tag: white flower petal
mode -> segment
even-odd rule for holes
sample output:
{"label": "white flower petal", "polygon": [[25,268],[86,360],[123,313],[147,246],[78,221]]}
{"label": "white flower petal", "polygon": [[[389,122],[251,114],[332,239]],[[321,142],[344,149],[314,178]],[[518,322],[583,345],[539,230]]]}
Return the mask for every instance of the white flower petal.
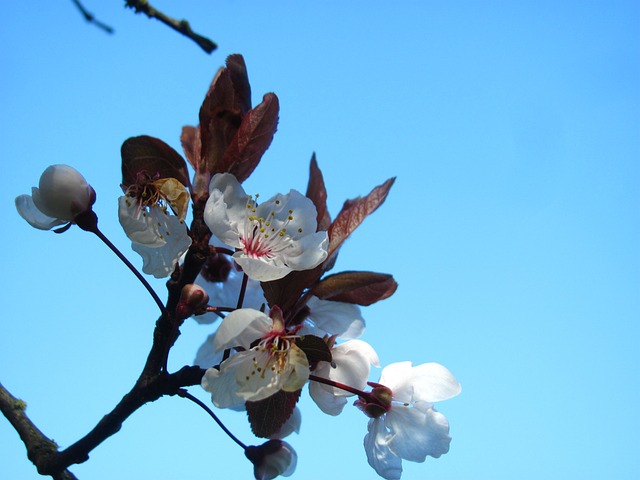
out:
{"label": "white flower petal", "polygon": [[395,454],[404,459],[416,462],[424,462],[427,455],[438,457],[448,452],[451,439],[449,435],[449,426],[445,417],[434,409],[432,405],[425,403],[421,403],[414,406],[393,405],[390,411],[386,414],[385,422],[392,434],[388,439],[388,446]]}
{"label": "white flower petal", "polygon": [[400,480],[402,472],[402,460],[390,450],[388,444],[389,435],[386,429],[382,418],[378,418],[369,420],[368,429],[368,433],[364,439],[364,446],[368,462],[380,476],[388,480]]}
{"label": "white flower petal", "polygon": [[294,270],[306,270],[314,268],[324,261],[327,257],[328,239],[328,235],[326,231],[322,231],[313,233],[292,241],[290,246],[282,252],[285,264]]}
{"label": "white flower petal", "polygon": [[411,362],[400,362],[389,365],[383,369],[379,383],[386,386],[392,390],[394,400],[405,403],[412,403],[423,401],[431,403],[451,398],[460,393],[461,389],[460,385],[450,372],[444,367],[436,363],[428,363],[413,367]]}
{"label": "white flower petal", "polygon": [[[317,211],[312,201],[308,198],[296,190],[292,189],[288,194],[277,194],[261,204],[257,209],[256,215],[265,218],[272,218],[274,221],[272,226],[278,231],[282,228],[286,228],[287,232],[291,238],[296,239],[303,237],[316,231],[317,225]],[[275,215],[271,215],[272,211]]]}
{"label": "white flower petal", "polygon": [[45,230],[49,230],[56,226],[68,223],[68,221],[50,217],[41,212],[36,206],[31,196],[25,194],[16,197],[15,202],[16,208],[21,217],[27,221],[32,226],[38,229]]}
{"label": "white flower petal", "polygon": [[214,405],[219,408],[237,407],[243,404],[244,400],[238,393],[239,384],[236,380],[238,368],[251,357],[251,352],[239,352],[222,363],[219,371],[215,368],[210,368],[205,372],[200,385],[207,391],[211,393],[211,398]]}
{"label": "white flower petal", "polygon": [[[132,241],[148,247],[160,247],[165,245],[166,241],[160,233],[158,222],[162,226],[163,221],[158,216],[159,208],[153,207],[150,212],[139,206],[134,198],[126,196],[121,196],[118,200],[118,212],[119,220],[128,238]],[[168,217],[170,215],[164,214]]]}
{"label": "white flower petal", "polygon": [[436,363],[426,363],[417,366],[412,369],[411,381],[413,382],[413,395],[412,402],[427,402],[431,403],[449,399],[457,395],[461,392],[461,387],[459,383],[453,376],[448,369],[441,365]]}
{"label": "white flower petal", "polygon": [[393,399],[399,402],[408,403],[412,402],[413,392],[413,387],[411,373],[413,367],[410,361],[391,363],[383,369],[380,378],[379,383],[391,389],[393,395]]}
{"label": "white flower petal", "polygon": [[[309,384],[309,392],[311,397],[320,409],[325,413],[329,415],[336,416],[340,414],[343,411],[344,407],[348,402],[347,398],[343,396],[335,396],[331,390],[338,390],[317,382],[311,381]],[[325,375],[317,375],[321,377]]]}
{"label": "white flower petal", "polygon": [[223,356],[223,352],[216,352],[215,350],[214,343],[215,333],[208,336],[204,343],[199,348],[194,361],[194,365],[204,368],[209,368],[213,366],[218,365],[221,363]]}
{"label": "white flower petal", "polygon": [[[143,259],[143,272],[152,275],[157,278],[163,278],[169,276],[173,271],[178,260],[187,250],[192,242],[191,238],[187,233],[186,228],[184,224],[179,225],[173,230],[174,234],[166,237],[167,241],[163,246],[157,247],[149,247],[145,245],[134,242],[132,242],[132,249],[138,253]],[[172,216],[171,219],[180,222],[177,218]]]}
{"label": "white flower petal", "polygon": [[236,379],[240,386],[237,393],[246,401],[258,401],[269,397],[280,390],[292,392],[301,389],[309,378],[309,365],[305,354],[294,344],[288,351],[280,353],[285,358],[278,358],[270,352],[256,347],[247,352],[239,352],[252,354],[237,368]]}
{"label": "white flower petal", "polygon": [[360,337],[364,331],[365,327],[365,322],[361,314],[360,308],[356,305],[350,303],[322,300],[312,295],[307,304],[310,311],[308,319],[312,324],[323,332],[320,336],[322,336],[326,333],[346,339],[352,339]]}
{"label": "white flower petal", "polygon": [[205,207],[204,216],[205,222],[213,234],[224,243],[235,248],[240,248],[239,234],[246,220],[246,208],[248,196],[236,178],[232,174],[224,173],[214,175],[210,183],[209,189],[210,195]]}
{"label": "white flower petal", "polygon": [[[327,362],[322,361],[318,363],[314,372],[316,376],[328,379],[361,390],[365,390],[370,371],[370,364],[378,365],[378,356],[371,346],[365,342],[358,340],[351,340],[332,348],[332,358],[335,368]],[[347,402],[346,397],[355,395],[345,390],[318,382],[310,382],[309,389],[312,398],[322,411],[330,415],[339,415]]]}
{"label": "white flower petal", "polygon": [[242,308],[229,313],[222,322],[217,331],[214,344],[216,351],[221,351],[225,349],[241,346],[248,350],[254,341],[260,339],[271,330],[273,323],[269,317],[260,311],[248,308]]}
{"label": "white flower petal", "polygon": [[304,387],[309,377],[309,364],[306,354],[298,347],[294,344],[289,349],[287,361],[287,366],[291,369],[282,384],[282,390],[290,392],[294,392]]}
{"label": "white flower petal", "polygon": [[237,252],[233,254],[233,258],[248,276],[253,279],[262,282],[277,280],[285,276],[293,270],[284,264],[278,258],[270,262],[265,260],[264,257],[258,258],[253,258],[248,256],[242,252]]}

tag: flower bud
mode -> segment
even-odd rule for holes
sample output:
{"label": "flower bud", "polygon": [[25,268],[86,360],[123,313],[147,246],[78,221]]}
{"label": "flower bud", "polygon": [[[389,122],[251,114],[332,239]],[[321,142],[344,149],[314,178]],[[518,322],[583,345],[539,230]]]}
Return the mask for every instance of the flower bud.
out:
{"label": "flower bud", "polygon": [[76,215],[89,209],[95,200],[95,193],[80,173],[72,167],[65,165],[52,165],[47,168],[40,177],[39,189],[33,189],[33,200],[37,208],[43,213],[51,217],[68,221],[72,221]]}
{"label": "flower bud", "polygon": [[96,197],[95,192],[78,171],[68,165],[52,165],[47,168],[40,177],[39,187],[32,187],[32,195],[21,195],[16,198],[16,206],[19,214],[33,226],[37,228],[46,230],[65,223],[75,223],[75,219],[81,214],[90,211]]}
{"label": "flower bud", "polygon": [[372,391],[363,396],[361,396],[354,404],[370,418],[377,418],[388,412],[391,408],[392,400],[392,391],[387,387],[383,385],[371,382],[367,382],[373,388]]}
{"label": "flower bud", "polygon": [[178,318],[184,319],[194,314],[199,309],[206,306],[209,301],[209,296],[203,288],[195,284],[187,284],[182,289],[179,301],[176,307],[176,314]]}
{"label": "flower bud", "polygon": [[280,475],[285,476],[290,476],[295,470],[297,459],[297,455],[294,449],[287,443],[280,440],[272,439],[259,446],[250,446],[245,449],[245,455],[254,464],[254,475],[256,480],[271,480]]}

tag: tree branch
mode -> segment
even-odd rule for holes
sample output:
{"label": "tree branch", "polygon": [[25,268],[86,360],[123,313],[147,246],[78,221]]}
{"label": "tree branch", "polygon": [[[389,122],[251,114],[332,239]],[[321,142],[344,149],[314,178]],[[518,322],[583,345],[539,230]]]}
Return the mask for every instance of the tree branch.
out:
{"label": "tree branch", "polygon": [[[27,406],[25,402],[12,396],[0,382],[0,410],[9,421],[17,432],[25,445],[27,449],[27,456],[37,468],[39,473],[44,474],[49,474],[41,469],[49,464],[50,458],[55,458],[59,453],[57,444],[43,434],[33,423],[28,417],[25,412]],[[60,469],[59,471],[50,474],[56,480],[77,480],[74,474],[65,469]]]}
{"label": "tree branch", "polygon": [[114,34],[114,29],[110,26],[96,19],[94,15],[89,12],[80,2],[79,0],[71,0],[76,6],[85,19],[89,23],[93,23],[97,27],[103,30],[109,34]]}
{"label": "tree branch", "polygon": [[144,13],[150,18],[154,18],[190,39],[200,46],[206,53],[210,53],[217,48],[217,44],[209,39],[194,32],[186,20],[178,20],[166,15],[149,4],[148,0],[125,0],[125,6],[134,9],[136,13]]}

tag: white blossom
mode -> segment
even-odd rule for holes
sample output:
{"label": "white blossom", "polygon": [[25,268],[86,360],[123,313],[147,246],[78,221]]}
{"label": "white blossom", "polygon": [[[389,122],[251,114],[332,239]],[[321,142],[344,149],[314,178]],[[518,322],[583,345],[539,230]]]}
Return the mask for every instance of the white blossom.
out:
{"label": "white blossom", "polygon": [[[202,387],[212,394],[212,401],[219,409],[236,406],[247,401],[257,401],[267,398],[281,390],[291,393],[302,388],[309,378],[309,363],[303,351],[295,345],[295,336],[288,335],[281,320],[272,310],[273,319],[261,312],[253,309],[244,308],[233,311],[223,320],[215,336],[214,344],[216,352],[241,346],[244,350],[233,354],[220,364],[220,369],[209,367],[202,380]],[[259,339],[258,344],[251,349],[250,345]]]}
{"label": "white blossom", "polygon": [[[188,203],[188,193],[183,185],[176,180],[171,178],[151,182],[145,186],[143,192],[152,192],[144,195],[132,187],[124,196],[119,197],[119,220],[125,232],[132,243],[132,249],[143,257],[143,272],[150,274],[157,278],[162,278],[170,275],[173,271],[177,262],[190,246],[191,242],[184,220]],[[170,211],[169,206],[177,212],[175,216]]]}
{"label": "white blossom", "polygon": [[[351,340],[335,346],[331,350],[332,362],[320,361],[314,371],[314,375],[351,387],[358,390],[362,390],[366,388],[370,372],[370,365],[380,366],[377,354],[369,344],[360,340]],[[347,402],[347,398],[355,393],[312,380],[309,384],[309,391],[312,398],[322,411],[330,415],[337,415],[341,413]]]}
{"label": "white blossom", "polygon": [[278,194],[259,205],[252,195],[247,195],[237,179],[231,173],[215,174],[210,183],[208,198],[203,218],[213,234],[227,245],[238,250],[232,257],[250,278],[261,281],[272,281],[283,277],[292,271],[312,269],[325,260],[327,255],[328,237],[326,232],[316,232],[317,224],[316,219],[317,213],[312,201],[293,189],[287,195]]}
{"label": "white blossom", "polygon": [[379,475],[388,480],[397,480],[402,476],[402,459],[417,462],[424,462],[427,456],[437,457],[448,452],[451,439],[447,419],[433,408],[432,403],[451,398],[459,394],[461,390],[460,384],[446,368],[436,363],[428,363],[413,367],[409,361],[392,364],[383,369],[379,383],[372,393],[382,401],[375,404],[370,403],[365,399],[360,399],[355,403],[373,418],[369,419],[368,432],[363,442],[369,463]]}
{"label": "white blossom", "polygon": [[15,200],[16,207],[20,215],[33,227],[43,230],[49,230],[54,227],[72,222],[77,215],[90,209],[95,200],[95,192],[78,171],[68,165],[50,165],[42,174],[39,181],[39,187],[32,187],[32,195],[20,195]]}
{"label": "white blossom", "polygon": [[309,314],[298,334],[303,335],[311,334],[322,337],[327,334],[336,336],[345,340],[354,339],[360,337],[364,331],[365,327],[365,321],[361,314],[359,306],[351,303],[323,300],[312,295],[306,304],[309,309]]}

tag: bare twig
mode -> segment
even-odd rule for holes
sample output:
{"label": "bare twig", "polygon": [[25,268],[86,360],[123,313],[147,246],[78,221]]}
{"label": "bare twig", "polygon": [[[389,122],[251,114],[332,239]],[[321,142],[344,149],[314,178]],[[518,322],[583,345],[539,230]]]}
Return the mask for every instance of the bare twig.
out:
{"label": "bare twig", "polygon": [[210,53],[217,48],[217,44],[209,39],[194,32],[186,20],[177,20],[152,7],[147,0],[125,0],[125,6],[134,9],[136,13],[144,13],[150,18],[155,18],[176,31],[189,38],[199,45],[205,52]]}
{"label": "bare twig", "polygon": [[93,23],[97,27],[103,30],[109,34],[114,34],[114,29],[110,26],[96,19],[94,15],[89,12],[80,2],[79,0],[71,0],[76,6],[85,19],[89,23]]}

